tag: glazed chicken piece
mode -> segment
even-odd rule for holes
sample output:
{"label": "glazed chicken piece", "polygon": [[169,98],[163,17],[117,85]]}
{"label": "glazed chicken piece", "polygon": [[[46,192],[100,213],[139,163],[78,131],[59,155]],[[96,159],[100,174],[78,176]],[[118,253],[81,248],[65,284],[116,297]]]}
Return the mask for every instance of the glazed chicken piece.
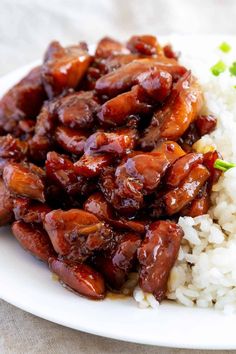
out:
{"label": "glazed chicken piece", "polygon": [[44,227],[50,238],[56,252],[63,256],[65,256],[69,259],[82,262],[91,255],[94,251],[102,249],[111,241],[112,233],[110,229],[94,215],[79,209],[71,209],[65,212],[59,209],[52,211],[45,216]]}
{"label": "glazed chicken piece", "polygon": [[126,162],[118,166],[115,173],[116,181],[118,188],[124,183],[123,178],[131,181],[136,179],[138,184],[142,185],[142,189],[144,194],[148,194],[152,192],[156,189],[160,182],[161,176],[163,176],[165,172],[169,165],[169,163],[165,155],[158,152],[151,153],[138,153],[134,156],[127,159]]}
{"label": "glazed chicken piece", "polygon": [[131,270],[134,265],[137,258],[137,250],[141,243],[141,239],[140,236],[132,233],[126,233],[121,236],[119,234],[117,244],[110,248],[107,252],[96,255],[93,259],[93,263],[99,270],[103,275],[105,279],[109,286],[113,289],[119,290],[127,279],[128,274]]}
{"label": "glazed chicken piece", "polygon": [[48,138],[50,137],[35,134],[29,141],[29,153],[32,160],[33,161],[36,163],[42,163],[46,158],[47,153],[52,149],[54,148],[54,144],[53,139]]}
{"label": "glazed chicken piece", "polygon": [[96,79],[100,78],[101,76],[109,73],[114,71],[123,66],[130,63],[135,60],[140,59],[140,55],[136,54],[132,54],[128,53],[129,54],[113,54],[111,55],[107,58],[102,60],[96,61],[96,66],[99,73],[99,75]]}
{"label": "glazed chicken piece", "polygon": [[[179,212],[183,215],[188,215],[190,207],[194,209],[193,214],[201,215],[202,211],[207,212],[209,205],[209,199],[207,193],[205,193],[205,184],[206,180],[209,187],[210,177],[210,171],[202,165],[204,162],[204,157],[202,154],[194,153],[184,153],[177,143],[171,142],[162,142],[157,149],[161,151],[165,150],[169,161],[171,165],[168,169],[165,175],[163,188],[156,196],[154,203],[151,206],[150,214],[156,218],[165,215],[171,215]],[[176,157],[175,152],[180,155]],[[173,149],[171,157],[170,151]]]}
{"label": "glazed chicken piece", "polygon": [[84,210],[93,214],[99,219],[107,222],[111,225],[118,229],[131,231],[135,232],[142,235],[145,231],[145,222],[143,221],[126,219],[119,216],[119,220],[116,216],[113,208],[107,201],[104,196],[101,192],[97,192],[89,196],[89,197],[85,202],[83,208]]}
{"label": "glazed chicken piece", "polygon": [[158,301],[162,301],[165,298],[167,287],[168,278],[171,270],[177,258],[182,238],[184,234],[180,226],[170,221],[158,221],[151,224],[148,229],[144,240],[138,250],[138,259],[140,264],[139,279],[139,284],[143,291],[152,293]]}
{"label": "glazed chicken piece", "polygon": [[49,266],[52,272],[54,272],[59,278],[62,283],[74,291],[81,295],[94,300],[99,300],[105,298],[105,286],[104,281],[102,277],[99,273],[89,266],[85,264],[80,264],[76,262],[65,260],[56,259],[54,256],[49,259]]}
{"label": "glazed chicken piece", "polygon": [[9,163],[4,167],[3,174],[3,179],[5,184],[9,191],[15,195],[20,196],[26,197],[37,200],[41,202],[45,202],[44,187],[44,183],[41,172],[44,173],[37,167],[32,164],[14,163]]}
{"label": "glazed chicken piece", "polygon": [[165,183],[168,187],[173,188],[178,187],[182,180],[186,178],[192,168],[199,164],[203,163],[203,156],[202,154],[194,153],[189,153],[177,159],[172,165],[169,169],[165,178]]}
{"label": "glazed chicken piece", "polygon": [[101,57],[95,57],[94,60],[92,64],[88,69],[88,71],[85,79],[84,82],[85,89],[90,90],[94,90],[96,83],[96,82],[100,77],[117,69],[135,60],[140,58],[140,56],[141,55],[128,53],[129,54],[118,54],[114,53],[116,54],[112,54],[105,58]]}
{"label": "glazed chicken piece", "polygon": [[34,256],[41,260],[41,261],[48,262],[49,257],[53,256],[55,253],[49,238],[46,232],[39,226],[34,225],[26,223],[22,221],[15,221],[12,226],[12,231],[15,237],[24,249],[29,252]]}
{"label": "glazed chicken piece", "polygon": [[191,152],[193,147],[194,143],[198,141],[203,135],[211,133],[215,128],[217,123],[217,120],[215,116],[211,115],[200,115],[191,123],[189,127],[186,131],[180,138],[178,141],[179,143],[183,148],[186,152]]}
{"label": "glazed chicken piece", "polygon": [[97,192],[89,196],[89,197],[84,204],[83,209],[88,212],[93,214],[94,215],[99,219],[104,221],[108,221],[113,218],[113,212],[111,206],[110,206],[101,192]]}
{"label": "glazed chicken piece", "polygon": [[79,92],[70,94],[64,97],[58,99],[57,104],[56,115],[61,123],[66,126],[73,129],[87,129],[92,127],[94,123],[94,118],[97,111],[99,107],[99,105],[92,91],[81,91]]}
{"label": "glazed chicken piece", "polygon": [[105,167],[109,166],[112,160],[112,156],[111,156],[107,154],[101,154],[96,156],[85,154],[74,164],[74,169],[77,175],[82,177],[91,178],[99,176],[102,172]]}
{"label": "glazed chicken piece", "polygon": [[111,167],[107,167],[102,173],[100,177],[100,183],[99,181],[100,188],[106,199],[114,208],[115,210],[119,211],[120,215],[126,215],[130,216],[136,213],[136,211],[140,209],[143,203],[142,186],[138,181],[130,179],[124,179],[124,183],[121,191],[117,191],[117,187],[115,175],[115,169]]}
{"label": "glazed chicken piece", "polygon": [[28,147],[28,146],[27,142],[19,140],[20,139],[14,138],[12,135],[8,134],[0,137],[0,158],[7,159],[13,159],[17,162],[23,160],[27,157]]}
{"label": "glazed chicken piece", "polygon": [[182,136],[192,122],[193,122],[202,106],[203,100],[202,92],[199,85],[194,77],[188,72],[177,82],[163,108],[157,110],[154,114],[150,124],[146,130],[144,136],[141,140],[141,146],[145,149],[153,149],[160,139],[177,140]]}
{"label": "glazed chicken piece", "polygon": [[89,134],[87,131],[83,130],[72,129],[61,125],[56,128],[55,133],[55,139],[58,145],[61,147],[66,151],[73,154],[80,155],[84,152],[84,146]]}
{"label": "glazed chicken piece", "polygon": [[172,77],[174,81],[181,77],[187,71],[184,67],[179,65],[174,59],[170,59],[163,57],[159,57],[157,58],[148,58],[143,59],[135,60],[128,64],[104,76],[97,80],[95,88],[96,92],[100,95],[105,95],[109,97],[113,97],[128,90],[133,86],[141,82],[143,78],[145,78],[149,70],[153,70],[162,71],[168,72]]}
{"label": "glazed chicken piece", "polygon": [[96,49],[92,64],[89,68],[85,80],[85,87],[90,90],[94,89],[96,82],[101,76],[121,67],[140,57],[140,55],[136,54],[131,54],[125,46],[119,42],[109,37],[103,37],[99,42]]}
{"label": "glazed chicken piece", "polygon": [[46,102],[43,106],[37,118],[37,121],[35,127],[35,132],[32,138],[28,141],[29,145],[29,151],[31,158],[35,161],[44,161],[46,157],[47,152],[53,148],[53,141],[52,137],[55,126],[55,122],[54,109],[55,106],[53,101],[49,102]]}
{"label": "glazed chicken piece", "polygon": [[218,169],[214,168],[214,164],[217,159],[222,159],[222,157],[220,153],[218,151],[214,150],[215,151],[210,151],[204,154],[203,164],[205,165],[210,173],[209,184],[209,186],[208,190],[211,191],[213,185],[218,182],[219,179],[222,174],[222,171]]}
{"label": "glazed chicken piece", "polygon": [[55,125],[55,116],[54,112],[56,104],[56,100],[52,100],[50,101],[46,101],[37,117],[37,120],[35,128],[35,135],[45,137],[51,137],[51,135],[54,129]]}
{"label": "glazed chicken piece", "polygon": [[166,71],[158,70],[154,68],[150,68],[147,72],[142,75],[140,75],[138,81],[139,81],[138,85],[140,90],[139,97],[141,101],[148,102],[149,104],[156,105],[163,102],[169,95],[171,91],[172,87],[172,76]]}
{"label": "glazed chicken piece", "polygon": [[156,37],[151,35],[141,35],[137,36],[132,36],[127,43],[127,47],[130,51],[132,53],[138,53],[142,55],[147,56],[158,55],[163,56],[163,50],[161,46],[158,42]]}
{"label": "glazed chicken piece", "polygon": [[179,52],[175,52],[170,44],[168,44],[164,46],[163,49],[164,55],[168,58],[169,58],[173,59],[178,60],[178,58],[180,54]]}
{"label": "glazed chicken piece", "polygon": [[186,154],[185,152],[178,143],[171,141],[161,141],[157,146],[153,151],[153,152],[157,152],[161,153],[165,155],[167,159],[170,164],[174,163],[177,159]]}
{"label": "glazed chicken piece", "polygon": [[30,119],[27,119],[19,121],[18,127],[22,132],[22,139],[27,140],[29,139],[34,131],[35,125],[36,124],[35,120]]}
{"label": "glazed chicken piece", "polygon": [[[82,149],[81,145],[83,138],[80,139],[81,134],[87,137],[85,130],[92,127],[96,113],[99,107],[99,105],[95,99],[93,92],[87,91],[89,92],[81,92],[70,94],[64,97],[60,97],[50,101],[45,104],[37,118],[37,122],[35,128],[35,133],[33,137],[29,142],[30,151],[32,158],[36,161],[41,161],[45,159],[48,151],[55,149],[55,140],[59,142],[66,151],[73,152],[78,151],[80,154]],[[68,140],[71,134],[75,135],[74,131],[72,132],[69,128],[76,130],[78,130],[75,140],[81,142],[79,147],[76,142],[71,145]],[[63,132],[57,130],[55,137],[54,134],[58,120],[64,125]]]}
{"label": "glazed chicken piece", "polygon": [[44,203],[35,202],[34,200],[27,198],[14,198],[13,203],[13,210],[15,218],[15,220],[21,220],[25,222],[26,223],[33,223],[42,224],[47,213],[51,211],[50,207]]}
{"label": "glazed chicken piece", "polygon": [[115,171],[108,169],[102,174],[100,184],[103,192],[106,198],[111,205],[123,215],[132,215],[143,206],[143,196],[152,193],[159,185],[161,177],[165,172],[169,164],[164,154],[158,153],[138,153],[134,156],[129,158],[123,163],[119,165]]}
{"label": "glazed chicken piece", "polygon": [[154,151],[151,153],[137,152],[127,156],[124,162],[119,165],[115,170],[111,167],[107,168],[101,175],[100,182],[100,187],[107,201],[117,210],[123,215],[133,215],[143,206],[144,196],[153,193],[158,187],[162,177],[165,173],[167,169],[176,159],[185,154],[178,144],[174,142],[165,142],[159,145],[159,150]]}
{"label": "glazed chicken piece", "polygon": [[171,88],[172,84],[172,76],[167,72],[163,71],[159,71],[152,68],[144,74],[137,80],[139,84],[135,86],[129,91],[121,94],[111,99],[103,104],[98,114],[100,122],[110,125],[116,126],[123,125],[126,121],[129,116],[139,113],[140,114],[144,114],[149,112],[151,108],[151,103],[155,102],[155,104],[164,100],[170,93]]}
{"label": "glazed chicken piece", "polygon": [[139,99],[140,94],[139,93],[140,91],[138,86],[134,86],[131,91],[121,94],[104,103],[100,111],[97,116],[102,125],[109,126],[121,126],[125,124],[126,120],[128,120],[130,116],[138,113],[143,114],[150,112],[151,106],[144,102]]}
{"label": "glazed chicken piece", "polygon": [[200,164],[197,164],[189,173],[185,179],[174,189],[166,193],[163,198],[165,207],[165,211],[168,215],[172,215],[178,212],[190,202],[197,196],[201,188],[209,177],[210,174],[207,168]]}
{"label": "glazed chicken piece", "polygon": [[[164,187],[151,206],[151,213],[154,218],[159,217],[162,215],[172,215],[179,212],[183,215],[187,215],[187,210],[192,204],[192,202],[202,196],[201,192],[204,187],[206,181],[209,181],[210,173],[208,169],[203,164],[204,158],[202,154],[193,153],[189,153],[179,157],[179,158],[174,161],[166,173],[164,183],[168,187]],[[200,203],[199,199],[197,204],[193,203],[197,208],[204,208],[205,211],[208,204],[209,207],[208,199],[203,198]]]}
{"label": "glazed chicken piece", "polygon": [[118,42],[118,41],[113,39],[109,37],[103,37],[98,43],[95,53],[95,57],[103,58],[107,58],[111,56],[111,55],[122,54],[128,54],[129,52],[122,43]]}
{"label": "glazed chicken piece", "polygon": [[12,221],[14,216],[12,209],[13,209],[13,199],[11,196],[9,191],[6,187],[2,179],[0,179],[0,226],[6,225]]}
{"label": "glazed chicken piece", "polygon": [[84,176],[90,178],[99,176],[104,169],[115,159],[113,158],[121,157],[129,153],[134,147],[138,138],[136,126],[136,122],[131,117],[130,122],[130,129],[127,124],[127,128],[116,130],[116,131],[107,133],[99,130],[88,138],[85,144],[84,149],[85,153],[74,165],[76,173],[80,176]]}
{"label": "glazed chicken piece", "polygon": [[135,140],[137,140],[137,133],[136,129],[127,128],[118,130],[108,133],[102,131],[98,131],[90,136],[85,143],[84,150],[87,155],[110,154],[116,156],[123,156],[127,154],[134,148],[135,144]]}
{"label": "glazed chicken piece", "polygon": [[200,137],[206,134],[210,134],[216,127],[217,121],[216,117],[210,114],[206,115],[202,115],[198,116],[195,123]]}
{"label": "glazed chicken piece", "polygon": [[197,129],[196,124],[196,123],[197,118],[193,123],[190,124],[188,128],[185,132],[178,140],[178,142],[184,150],[186,152],[192,152],[194,143],[200,139],[200,136]]}
{"label": "glazed chicken piece", "polygon": [[88,53],[87,45],[83,43],[77,45],[66,47],[62,47],[59,42],[53,41],[49,46],[46,52],[44,59],[44,63],[42,67],[42,77],[44,86],[48,96],[50,99],[60,94],[65,90],[71,88],[76,88],[82,79],[86,72],[91,61],[91,57]]}
{"label": "glazed chicken piece", "polygon": [[87,182],[85,178],[76,175],[74,166],[72,162],[65,156],[52,151],[47,154],[47,158],[45,162],[46,171],[46,175],[49,181],[56,184],[60,187],[69,195],[73,196],[86,193],[87,187]]}
{"label": "glazed chicken piece", "polygon": [[210,205],[210,195],[213,184],[217,183],[223,171],[214,168],[214,163],[217,158],[222,159],[221,155],[216,151],[210,151],[202,155],[202,162],[207,168],[210,174],[210,175],[205,184],[202,186],[194,200],[185,206],[179,213],[183,216],[189,216],[194,217],[206,214],[208,212]]}
{"label": "glazed chicken piece", "polygon": [[24,141],[19,140],[18,138],[14,138],[12,135],[8,134],[0,137],[0,175],[2,175],[4,167],[5,167],[8,162],[18,162],[26,160],[28,156],[28,143]]}
{"label": "glazed chicken piece", "polygon": [[41,66],[38,66],[30,71],[22,80],[11,88],[3,97],[0,101],[0,130],[12,133],[16,136],[20,134],[20,130],[18,127],[18,122],[25,119],[35,119],[39,112],[44,100],[46,99],[46,95],[42,84],[41,73]]}
{"label": "glazed chicken piece", "polygon": [[[173,166],[173,173],[175,169],[175,164],[179,171],[179,175],[178,175],[176,170],[176,176],[179,176],[177,179],[180,182],[183,176],[183,173],[187,177],[186,173],[190,171],[193,167],[201,163],[207,168],[208,173],[208,177],[205,183],[203,184],[195,198],[187,204],[179,211],[182,216],[189,216],[194,217],[202,215],[207,213],[210,206],[210,195],[212,188],[213,184],[217,183],[222,173],[222,171],[214,168],[214,163],[216,159],[221,158],[221,155],[216,151],[209,151],[203,155],[195,153],[190,153],[186,154],[183,158],[178,159]],[[205,173],[204,171],[198,178],[195,184],[195,188],[191,189],[191,184],[188,185],[189,191],[195,195],[194,189],[198,189],[197,184]],[[174,184],[172,183],[171,187],[174,187]],[[175,174],[171,173],[173,176]],[[176,178],[174,176],[174,181]],[[175,185],[177,188],[177,183]],[[188,160],[190,163],[189,165]]]}
{"label": "glazed chicken piece", "polygon": [[200,190],[195,199],[191,202],[184,208],[180,211],[181,216],[189,216],[194,218],[195,217],[202,215],[207,214],[208,211],[210,206],[209,184],[208,181],[207,181]]}

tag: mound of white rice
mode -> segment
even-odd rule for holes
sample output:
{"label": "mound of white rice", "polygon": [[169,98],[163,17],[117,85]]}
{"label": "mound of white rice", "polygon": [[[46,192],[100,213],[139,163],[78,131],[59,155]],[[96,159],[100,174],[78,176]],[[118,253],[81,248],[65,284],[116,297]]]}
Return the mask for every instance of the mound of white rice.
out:
{"label": "mound of white rice", "polygon": [[[168,284],[168,298],[187,306],[212,307],[222,310],[226,313],[236,312],[236,168],[232,168],[222,175],[218,183],[213,188],[212,199],[212,206],[208,214],[194,218],[188,217],[180,217],[179,222],[184,231],[184,238],[179,252],[178,259],[171,272]],[[205,136],[195,144],[196,151],[205,152],[213,146],[222,154],[223,158],[231,162],[236,162],[236,87],[236,77],[232,77],[228,70],[216,77],[211,73],[210,68],[221,59],[229,66],[236,58],[236,48],[232,48],[229,53],[223,53],[217,48],[220,42],[209,43],[206,48],[202,48],[202,44],[197,42],[191,45],[182,41],[174,40],[175,47],[181,49],[181,63],[190,68],[201,84],[205,98],[205,106],[202,113],[212,113],[218,118],[217,129],[211,134]],[[149,295],[144,293],[137,286],[132,294],[141,307],[158,307],[158,302]]]}

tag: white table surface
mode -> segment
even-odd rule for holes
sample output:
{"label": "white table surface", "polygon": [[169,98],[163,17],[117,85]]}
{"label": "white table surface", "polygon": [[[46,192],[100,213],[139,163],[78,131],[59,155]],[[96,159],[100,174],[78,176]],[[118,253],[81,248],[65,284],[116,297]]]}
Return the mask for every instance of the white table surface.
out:
{"label": "white table surface", "polygon": [[[4,74],[41,57],[44,50],[50,40],[57,39],[66,44],[82,40],[93,43],[103,36],[109,34],[116,38],[126,38],[135,33],[143,33],[166,34],[170,33],[187,34],[236,34],[235,20],[236,16],[236,1],[230,0],[92,0],[0,0],[0,75]],[[57,354],[70,354],[74,353],[93,354],[105,353],[140,354],[148,354],[161,353],[165,354],[186,353],[215,353],[211,351],[205,351],[163,348],[121,342],[75,331],[49,322],[26,313],[0,300],[0,354],[26,354],[30,353]],[[220,353],[232,353],[236,351],[220,351]]]}

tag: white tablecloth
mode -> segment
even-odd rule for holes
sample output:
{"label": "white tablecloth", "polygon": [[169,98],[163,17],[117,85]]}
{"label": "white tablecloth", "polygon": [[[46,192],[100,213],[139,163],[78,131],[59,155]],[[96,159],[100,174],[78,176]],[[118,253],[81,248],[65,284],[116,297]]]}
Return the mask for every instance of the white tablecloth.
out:
{"label": "white tablecloth", "polygon": [[[235,20],[236,16],[236,1],[231,0],[121,0],[23,0],[0,0],[0,76],[16,68],[42,56],[44,50],[50,40],[57,39],[66,44],[82,40],[92,43],[106,34],[119,38],[126,38],[135,33],[143,33],[166,34],[170,33],[193,34],[216,34],[221,33],[236,34]],[[78,332],[46,321],[26,313],[0,300],[0,354],[40,353],[47,354],[53,353],[58,354],[82,353],[87,354],[109,353],[136,354],[173,353],[187,353],[189,350],[161,348],[139,345],[116,341]],[[193,351],[192,353],[200,353],[200,351]],[[210,352],[204,350],[204,354]]]}

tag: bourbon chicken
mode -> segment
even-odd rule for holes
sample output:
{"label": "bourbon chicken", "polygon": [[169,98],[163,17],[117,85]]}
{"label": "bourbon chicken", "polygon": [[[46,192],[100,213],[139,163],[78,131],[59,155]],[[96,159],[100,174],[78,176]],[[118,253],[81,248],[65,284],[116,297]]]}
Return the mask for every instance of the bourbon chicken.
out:
{"label": "bourbon chicken", "polygon": [[49,45],[41,65],[33,69],[0,99],[0,225],[12,224],[12,232],[23,248],[48,265],[50,270],[56,273],[62,283],[75,292],[90,299],[104,299],[107,290],[119,292],[132,272],[139,273],[139,285],[143,291],[152,293],[159,302],[165,299],[169,274],[176,260],[184,232],[176,222],[181,215],[197,216],[208,212],[211,189],[220,177],[220,171],[214,169],[214,161],[221,156],[215,150],[202,155],[193,150],[194,143],[203,135],[209,133],[216,127],[216,118],[211,115],[202,114],[203,96],[199,83],[189,70],[180,64],[177,56],[170,45],[162,47],[156,37],[149,35],[132,36],[125,44],[107,37],[103,38],[98,44],[94,54],[89,53],[88,46],[83,42],[65,48],[58,42],[53,42]]}

